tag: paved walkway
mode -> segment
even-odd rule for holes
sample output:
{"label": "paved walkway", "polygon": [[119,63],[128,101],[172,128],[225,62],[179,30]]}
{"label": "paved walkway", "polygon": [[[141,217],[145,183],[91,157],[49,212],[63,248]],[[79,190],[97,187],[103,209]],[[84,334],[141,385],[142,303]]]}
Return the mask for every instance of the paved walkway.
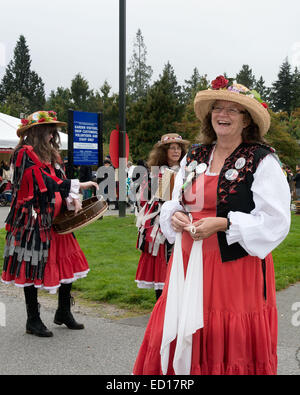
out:
{"label": "paved walkway", "polygon": [[[73,332],[64,327],[57,326],[53,322],[56,300],[49,304],[48,300],[41,297],[42,317],[48,328],[53,331],[55,337],[48,339],[43,339],[25,334],[25,326],[26,316],[22,290],[17,290],[13,287],[0,286],[0,312],[2,303],[6,308],[6,318],[5,327],[0,313],[0,375],[8,374],[25,375],[35,374],[40,375],[48,374],[53,375],[78,375],[82,374],[93,375],[130,375],[139,347],[141,343],[149,316],[113,320],[99,317],[95,308],[88,311],[85,307],[76,305],[74,312],[76,319],[85,324],[86,330]],[[279,320],[278,361],[278,375],[300,375],[300,283],[283,290],[277,293]],[[291,308],[298,301],[298,313]]]}
{"label": "paved walkway", "polygon": [[[49,329],[53,331],[55,337],[48,339],[42,339],[25,334],[25,326],[26,316],[22,290],[0,284],[0,375],[8,374],[25,375],[34,374],[38,375],[47,374],[73,375],[86,374],[130,375],[140,345],[142,340],[149,316],[141,316],[132,318],[118,319],[103,318],[103,310],[99,307],[88,308],[78,303],[75,307],[75,316],[79,322],[84,322],[86,329],[82,331],[73,332],[63,327],[56,326],[53,321],[57,298],[41,293],[42,317]],[[277,299],[279,318],[278,355],[278,375],[300,375],[300,282],[284,290],[277,293]],[[1,226],[1,217],[5,216],[5,208],[0,208],[0,228]],[[5,308],[5,322],[3,322],[3,308]]]}

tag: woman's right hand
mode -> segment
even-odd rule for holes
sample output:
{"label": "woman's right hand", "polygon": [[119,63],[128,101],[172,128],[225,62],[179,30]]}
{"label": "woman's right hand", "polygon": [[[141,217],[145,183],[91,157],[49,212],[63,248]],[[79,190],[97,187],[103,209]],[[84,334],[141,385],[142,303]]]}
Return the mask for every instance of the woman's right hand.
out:
{"label": "woman's right hand", "polygon": [[175,212],[171,219],[171,224],[175,232],[183,232],[184,228],[189,225],[191,224],[190,220],[187,214],[184,213],[180,211],[176,211],[178,212]]}
{"label": "woman's right hand", "polygon": [[99,191],[99,186],[96,182],[90,181],[86,181],[88,182],[80,182],[79,184],[80,190],[83,190],[88,189],[92,187],[95,187],[97,191],[98,189]]}
{"label": "woman's right hand", "polygon": [[81,199],[73,199],[74,208],[75,214],[81,210],[82,208],[82,204],[80,200]]}

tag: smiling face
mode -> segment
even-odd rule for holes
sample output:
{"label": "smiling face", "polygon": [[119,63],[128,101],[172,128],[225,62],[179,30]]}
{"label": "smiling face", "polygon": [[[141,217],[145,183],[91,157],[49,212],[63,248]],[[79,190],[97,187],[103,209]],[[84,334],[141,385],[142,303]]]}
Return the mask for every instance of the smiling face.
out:
{"label": "smiling face", "polygon": [[181,145],[176,143],[172,143],[168,148],[167,153],[167,158],[169,166],[171,166],[178,165],[179,163],[182,151]]}
{"label": "smiling face", "polygon": [[248,126],[249,121],[245,115],[245,110],[240,104],[228,101],[219,100],[214,103],[212,111],[212,116],[211,120],[213,128],[218,138],[229,139],[242,140],[242,132],[244,128]]}

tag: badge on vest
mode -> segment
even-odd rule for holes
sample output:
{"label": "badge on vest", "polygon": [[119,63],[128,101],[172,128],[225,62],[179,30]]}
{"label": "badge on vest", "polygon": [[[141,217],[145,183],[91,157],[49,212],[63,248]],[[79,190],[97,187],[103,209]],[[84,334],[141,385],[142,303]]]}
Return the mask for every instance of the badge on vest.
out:
{"label": "badge on vest", "polygon": [[238,159],[237,159],[235,163],[235,168],[238,170],[242,169],[244,167],[246,163],[246,159],[242,157]]}
{"label": "badge on vest", "polygon": [[207,168],[207,164],[206,163],[202,163],[198,165],[197,164],[196,171],[196,172],[198,175],[203,173],[205,172]]}
{"label": "badge on vest", "polygon": [[235,180],[238,176],[239,173],[238,172],[236,169],[230,169],[228,170],[227,170],[225,174],[225,178],[229,181],[231,181]]}

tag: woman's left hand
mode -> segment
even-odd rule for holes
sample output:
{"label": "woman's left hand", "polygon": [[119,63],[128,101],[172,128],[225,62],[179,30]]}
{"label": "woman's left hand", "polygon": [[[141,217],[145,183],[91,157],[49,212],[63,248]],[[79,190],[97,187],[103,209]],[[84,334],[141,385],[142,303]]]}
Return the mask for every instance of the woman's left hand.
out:
{"label": "woman's left hand", "polygon": [[194,228],[194,232],[191,232],[191,225],[187,226],[184,230],[188,231],[193,239],[194,240],[203,240],[220,231],[225,231],[227,228],[227,218],[217,217],[207,217],[193,223],[192,225]]}

